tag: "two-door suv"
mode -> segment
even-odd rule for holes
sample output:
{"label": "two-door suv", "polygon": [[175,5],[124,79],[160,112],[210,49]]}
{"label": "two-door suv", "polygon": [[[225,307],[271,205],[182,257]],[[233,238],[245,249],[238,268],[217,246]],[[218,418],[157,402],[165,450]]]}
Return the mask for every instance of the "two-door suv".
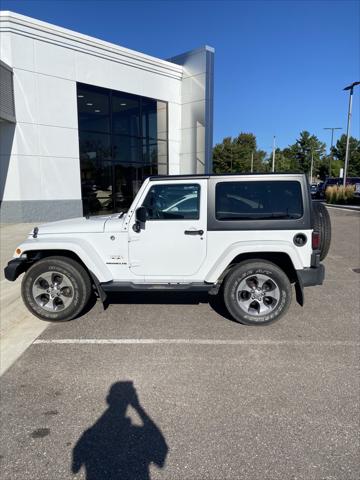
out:
{"label": "two-door suv", "polygon": [[306,174],[248,174],[243,175],[207,175],[152,177],[145,180],[128,211],[112,215],[78,218],[54,222],[35,227],[27,239],[17,247],[13,258],[5,269],[5,277],[13,282],[23,271],[22,290],[23,300],[30,312],[43,320],[62,321],[73,319],[81,313],[94,292],[105,302],[108,292],[153,290],[170,291],[206,291],[223,296],[226,307],[234,319],[244,324],[266,325],[286,313],[291,301],[293,284],[299,304],[303,305],[303,287],[323,284],[324,268],[320,262],[327,254],[330,243],[330,220],[326,209],[322,204],[312,202]]}

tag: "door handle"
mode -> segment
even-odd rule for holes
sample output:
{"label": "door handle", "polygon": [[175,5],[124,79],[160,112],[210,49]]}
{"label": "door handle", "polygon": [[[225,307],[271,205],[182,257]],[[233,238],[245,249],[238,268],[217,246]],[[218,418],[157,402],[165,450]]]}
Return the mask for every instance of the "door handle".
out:
{"label": "door handle", "polygon": [[204,230],[185,230],[184,233],[186,235],[198,235],[202,236],[204,234]]}

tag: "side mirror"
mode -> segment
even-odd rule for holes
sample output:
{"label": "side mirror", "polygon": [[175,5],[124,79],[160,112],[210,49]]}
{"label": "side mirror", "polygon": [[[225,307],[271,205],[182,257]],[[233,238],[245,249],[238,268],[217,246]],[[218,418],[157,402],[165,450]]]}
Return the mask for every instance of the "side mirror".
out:
{"label": "side mirror", "polygon": [[141,229],[144,229],[145,227],[144,225],[147,219],[147,211],[146,207],[142,206],[136,210],[135,215],[136,221],[133,225],[133,229],[136,233],[140,233]]}
{"label": "side mirror", "polygon": [[136,220],[141,223],[145,223],[147,219],[147,210],[145,206],[140,206],[136,211]]}

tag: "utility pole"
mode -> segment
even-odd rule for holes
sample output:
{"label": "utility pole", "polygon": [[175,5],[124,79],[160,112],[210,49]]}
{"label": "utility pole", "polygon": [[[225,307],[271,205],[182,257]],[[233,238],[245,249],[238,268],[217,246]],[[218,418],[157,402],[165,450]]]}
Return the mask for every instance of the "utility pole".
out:
{"label": "utility pole", "polygon": [[349,90],[349,105],[348,112],[347,129],[347,133],[346,152],[345,156],[344,175],[343,182],[344,188],[346,185],[346,181],[349,159],[349,152],[350,130],[351,124],[352,108],[352,104],[353,90],[355,86],[360,84],[360,81],[356,82],[355,82],[348,86],[343,89],[345,91]]}
{"label": "utility pole", "polygon": [[343,128],[339,127],[325,127],[324,130],[331,130],[331,144],[330,151],[329,168],[329,177],[331,177],[331,164],[333,157],[332,151],[333,145],[334,130],[339,130]]}
{"label": "utility pole", "polygon": [[251,173],[253,173],[253,166],[254,156],[254,152],[252,152],[251,155]]}
{"label": "utility pole", "polygon": [[313,150],[311,150],[311,163],[310,178],[310,183],[313,183]]}
{"label": "utility pole", "polygon": [[275,141],[276,137],[274,135],[273,139],[273,143],[272,160],[272,172],[275,172]]}

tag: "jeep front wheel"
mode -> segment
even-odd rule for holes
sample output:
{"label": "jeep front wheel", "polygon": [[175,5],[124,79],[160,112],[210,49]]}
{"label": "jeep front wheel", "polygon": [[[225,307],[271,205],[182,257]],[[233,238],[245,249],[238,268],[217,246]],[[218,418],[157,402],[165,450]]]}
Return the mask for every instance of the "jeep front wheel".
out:
{"label": "jeep front wheel", "polygon": [[53,256],[42,259],[32,265],[25,275],[22,282],[22,297],[25,304],[29,311],[40,319],[48,321],[65,321],[73,319],[80,314],[89,300],[91,293],[91,282],[88,274],[80,264],[72,259],[65,257],[57,257]]}
{"label": "jeep front wheel", "polygon": [[244,262],[233,268],[225,279],[224,284],[224,298],[225,304],[229,312],[235,320],[243,324],[250,325],[262,325],[269,324],[280,318],[287,310],[291,302],[291,284],[286,274],[276,265],[267,261],[258,261],[257,260]]}

